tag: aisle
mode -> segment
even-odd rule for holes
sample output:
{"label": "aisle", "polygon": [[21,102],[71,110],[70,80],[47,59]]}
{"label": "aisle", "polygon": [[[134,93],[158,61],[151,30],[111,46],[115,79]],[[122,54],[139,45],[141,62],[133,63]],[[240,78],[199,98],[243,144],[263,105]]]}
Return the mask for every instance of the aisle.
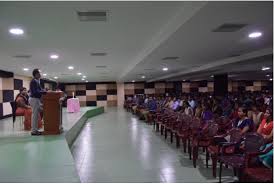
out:
{"label": "aisle", "polygon": [[[135,116],[130,113],[126,112],[122,109],[114,108],[108,108],[104,114],[90,118],[72,147],[72,152],[79,175],[82,182],[216,182],[217,180],[212,177],[211,168],[205,168],[205,164],[199,158],[197,168],[193,168],[192,161],[188,159],[188,155],[181,150],[175,148],[175,144],[171,144],[167,141],[158,133],[154,132],[152,127],[139,120]],[[228,181],[226,175],[231,176],[233,172],[229,170],[223,173],[223,182]]]}

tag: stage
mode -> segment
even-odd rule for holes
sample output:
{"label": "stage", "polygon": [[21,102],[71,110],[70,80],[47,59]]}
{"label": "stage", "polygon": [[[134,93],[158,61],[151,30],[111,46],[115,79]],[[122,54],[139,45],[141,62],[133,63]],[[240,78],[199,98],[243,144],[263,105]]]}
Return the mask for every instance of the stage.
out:
{"label": "stage", "polygon": [[80,180],[69,148],[80,132],[87,119],[102,113],[104,112],[104,107],[82,107],[78,113],[68,113],[64,107],[63,110],[63,124],[64,132],[59,135],[37,136],[30,136],[30,132],[22,130],[23,126],[18,117],[13,127],[12,118],[7,118],[0,121],[0,147],[1,145],[0,154],[0,182],[76,182],[80,182]]}

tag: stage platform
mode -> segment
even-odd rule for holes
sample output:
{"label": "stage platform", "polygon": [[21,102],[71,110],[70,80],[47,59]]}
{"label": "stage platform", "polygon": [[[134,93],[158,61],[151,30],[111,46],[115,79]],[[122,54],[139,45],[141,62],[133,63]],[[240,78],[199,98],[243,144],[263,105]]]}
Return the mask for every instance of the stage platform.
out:
{"label": "stage platform", "polygon": [[70,151],[70,147],[75,139],[76,139],[82,128],[88,118],[95,116],[104,112],[104,107],[82,107],[79,113],[68,113],[64,107],[63,112],[63,122],[64,133],[59,135],[37,136],[30,136],[30,132],[24,131],[19,119],[18,117],[13,127],[12,118],[7,118],[0,121],[0,178],[0,182],[76,182],[80,182],[80,180]]}

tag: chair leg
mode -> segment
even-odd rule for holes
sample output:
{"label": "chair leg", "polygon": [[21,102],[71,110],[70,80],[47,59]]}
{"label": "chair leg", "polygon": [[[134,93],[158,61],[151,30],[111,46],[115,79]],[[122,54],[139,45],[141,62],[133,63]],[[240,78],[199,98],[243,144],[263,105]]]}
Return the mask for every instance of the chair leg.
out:
{"label": "chair leg", "polygon": [[167,129],[165,129],[165,134],[164,135],[166,140],[167,138]]}
{"label": "chair leg", "polygon": [[221,183],[222,171],[222,167],[223,163],[221,161],[220,163],[219,176],[219,183]]}
{"label": "chair leg", "polygon": [[156,123],[156,132],[159,132],[159,125],[160,124]]}
{"label": "chair leg", "polygon": [[161,124],[160,127],[161,135],[163,135],[163,126]]}
{"label": "chair leg", "polygon": [[196,146],[192,148],[193,150],[193,155],[192,160],[193,158],[193,165],[195,169],[196,167],[196,162],[198,155],[198,147]]}
{"label": "chair leg", "polygon": [[208,164],[209,156],[208,150],[206,148],[206,168],[208,168]]}
{"label": "chair leg", "polygon": [[176,134],[175,133],[176,139],[176,147],[179,148],[180,146],[180,137]]}
{"label": "chair leg", "polygon": [[185,139],[183,142],[183,145],[184,153],[186,153],[186,149],[187,143]]}
{"label": "chair leg", "polygon": [[206,151],[204,146],[203,148],[203,152],[205,152]]}
{"label": "chair leg", "polygon": [[243,169],[241,168],[238,169],[238,174],[239,182],[241,183],[243,180]]}
{"label": "chair leg", "polygon": [[234,176],[237,176],[237,171],[235,167],[233,167],[233,170]]}
{"label": "chair leg", "polygon": [[172,144],[173,142],[173,133],[171,129],[170,134],[170,140]]}
{"label": "chair leg", "polygon": [[211,154],[212,161],[212,165],[213,177],[216,178],[216,173],[217,161],[217,157],[212,155]]}
{"label": "chair leg", "polygon": [[190,138],[188,141],[188,146],[189,158],[191,161],[192,153],[192,148],[190,144]]}

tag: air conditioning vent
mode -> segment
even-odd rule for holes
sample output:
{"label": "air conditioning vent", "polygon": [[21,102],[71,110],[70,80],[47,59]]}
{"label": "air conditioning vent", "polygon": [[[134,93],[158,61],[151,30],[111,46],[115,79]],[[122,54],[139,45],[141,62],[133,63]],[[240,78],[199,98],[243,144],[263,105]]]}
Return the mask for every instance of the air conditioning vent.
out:
{"label": "air conditioning vent", "polygon": [[154,69],[150,68],[148,68],[143,70],[147,71],[152,71]]}
{"label": "air conditioning vent", "polygon": [[213,32],[235,32],[241,29],[246,26],[248,25],[246,24],[239,24],[225,23],[213,30]]}
{"label": "air conditioning vent", "polygon": [[232,54],[227,57],[237,57],[241,55],[239,54]]}
{"label": "air conditioning vent", "polygon": [[107,66],[103,65],[98,65],[100,66],[96,66],[96,68],[107,68]]}
{"label": "air conditioning vent", "polygon": [[165,57],[161,59],[163,60],[175,60],[179,58],[180,57],[174,56],[170,56],[172,57]]}
{"label": "air conditioning vent", "polygon": [[107,19],[107,11],[87,11],[85,12],[77,12],[78,18],[81,21],[106,21]]}
{"label": "air conditioning vent", "polygon": [[108,54],[103,52],[101,53],[92,53],[89,55],[94,56],[106,56]]}
{"label": "air conditioning vent", "polygon": [[72,74],[66,73],[62,73],[61,76],[72,76]]}
{"label": "air conditioning vent", "polygon": [[28,59],[32,57],[31,55],[16,55],[12,57],[17,58]]}

